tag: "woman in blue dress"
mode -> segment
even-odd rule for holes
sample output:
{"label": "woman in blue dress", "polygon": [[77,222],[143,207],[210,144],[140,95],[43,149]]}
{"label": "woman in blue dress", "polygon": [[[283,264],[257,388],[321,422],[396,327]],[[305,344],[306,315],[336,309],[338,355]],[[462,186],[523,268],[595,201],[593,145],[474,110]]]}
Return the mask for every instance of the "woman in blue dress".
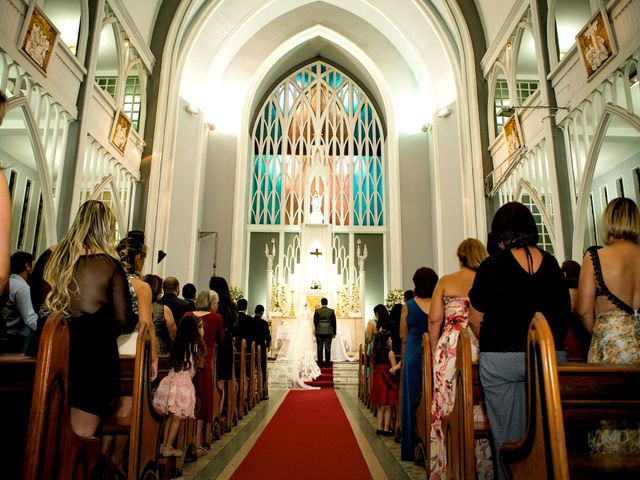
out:
{"label": "woman in blue dress", "polygon": [[431,269],[424,266],[415,271],[413,278],[415,297],[407,302],[402,308],[400,324],[400,335],[405,345],[402,363],[402,399],[401,446],[401,460],[413,461],[416,435],[416,421],[415,410],[420,398],[421,384],[422,338],[427,329],[428,323],[428,314],[432,295],[438,280],[438,275]]}

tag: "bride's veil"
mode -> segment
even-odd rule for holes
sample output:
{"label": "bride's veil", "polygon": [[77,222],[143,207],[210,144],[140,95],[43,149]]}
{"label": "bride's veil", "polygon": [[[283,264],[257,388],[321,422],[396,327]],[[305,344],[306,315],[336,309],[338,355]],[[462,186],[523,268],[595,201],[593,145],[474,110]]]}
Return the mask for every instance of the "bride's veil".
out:
{"label": "bride's veil", "polygon": [[321,372],[316,362],[315,353],[316,346],[313,331],[313,312],[302,297],[296,310],[296,317],[288,343],[285,347],[280,349],[276,362],[282,364],[286,365],[286,371],[291,382],[294,388],[299,388],[308,389],[313,388],[303,383],[318,378]]}

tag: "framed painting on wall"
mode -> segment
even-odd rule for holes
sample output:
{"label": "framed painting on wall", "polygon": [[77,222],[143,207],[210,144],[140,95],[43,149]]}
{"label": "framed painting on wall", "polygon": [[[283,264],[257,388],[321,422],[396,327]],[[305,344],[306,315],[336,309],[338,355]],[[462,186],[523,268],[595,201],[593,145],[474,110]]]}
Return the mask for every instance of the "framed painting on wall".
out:
{"label": "framed painting on wall", "polygon": [[617,52],[608,17],[605,9],[601,8],[587,23],[577,35],[576,40],[581,59],[587,75],[587,79],[591,80],[595,73],[613,58]]}
{"label": "framed painting on wall", "polygon": [[39,8],[33,5],[26,19],[25,25],[23,29],[21,47],[22,52],[37,66],[40,71],[46,75],[49,62],[55,48],[59,35],[58,31]]}
{"label": "framed painting on wall", "polygon": [[127,116],[122,111],[118,110],[116,113],[114,123],[112,127],[110,138],[111,143],[116,147],[118,151],[124,155],[131,128],[131,122]]}
{"label": "framed painting on wall", "polygon": [[503,132],[507,146],[508,153],[509,157],[519,150],[524,146],[519,119],[517,114],[514,113],[506,122],[503,126]]}

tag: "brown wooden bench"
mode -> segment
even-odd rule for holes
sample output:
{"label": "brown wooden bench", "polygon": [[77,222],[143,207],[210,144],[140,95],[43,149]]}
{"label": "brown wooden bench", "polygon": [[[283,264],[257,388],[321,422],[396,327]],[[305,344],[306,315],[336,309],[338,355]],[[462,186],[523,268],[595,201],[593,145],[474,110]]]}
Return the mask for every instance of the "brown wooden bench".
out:
{"label": "brown wooden bench", "polygon": [[256,389],[257,382],[256,373],[257,372],[256,365],[256,344],[252,341],[250,347],[250,351],[246,354],[245,361],[247,362],[248,370],[248,385],[247,406],[248,410],[252,410],[255,406],[257,402]]}
{"label": "brown wooden bench", "polygon": [[474,422],[473,411],[473,405],[483,403],[484,399],[480,383],[477,363],[472,363],[470,336],[464,328],[460,333],[457,345],[455,371],[453,381],[455,387],[454,405],[449,415],[443,416],[442,421],[443,438],[445,443],[447,459],[447,478],[456,479],[476,479],[476,465],[474,453],[474,440],[484,438],[489,439],[490,433],[488,422]]}
{"label": "brown wooden bench", "polygon": [[248,411],[247,390],[246,361],[246,341],[243,339],[241,343],[240,351],[234,353],[234,368],[238,384],[237,407],[236,406],[237,419],[241,419]]}
{"label": "brown wooden bench", "polygon": [[57,312],[49,316],[44,327],[40,343],[31,406],[23,475],[24,480],[71,479],[77,480],[90,478],[101,456],[101,444],[98,438],[79,437],[71,428],[68,398],[69,333],[67,320],[62,313]]}
{"label": "brown wooden bench", "polygon": [[2,476],[6,478],[21,478],[29,423],[29,417],[36,367],[36,358],[27,357],[23,354],[13,353],[2,353],[0,357],[0,409],[5,413],[0,420],[0,463],[3,467]]}
{"label": "brown wooden bench", "polygon": [[365,374],[366,366],[365,368],[364,348],[362,344],[359,345],[358,362],[358,398],[364,402],[364,398],[365,384],[366,378]]}
{"label": "brown wooden bench", "polygon": [[428,333],[424,333],[422,341],[422,381],[421,396],[416,411],[416,426],[417,434],[416,438],[414,463],[417,465],[424,465],[429,471],[430,447],[431,410],[433,387],[432,356],[429,337]]}
{"label": "brown wooden bench", "polygon": [[265,393],[265,388],[266,384],[263,379],[262,360],[261,362],[262,354],[262,347],[258,344],[256,354],[256,369],[257,371],[256,376],[256,380],[257,384],[256,389],[257,389],[256,394],[257,395],[256,400],[258,402],[263,401]]}
{"label": "brown wooden bench", "polygon": [[214,439],[220,439],[224,429],[220,415],[223,390],[219,388],[218,382],[217,363],[218,344],[214,345],[212,360],[212,388],[213,386],[212,416],[213,422],[205,425],[204,437],[203,442],[205,446],[209,447]]}
{"label": "brown wooden bench", "polygon": [[[511,479],[554,479],[582,478],[640,478],[640,455],[590,455],[585,451],[580,451],[579,445],[586,446],[586,442],[575,440],[584,437],[584,431],[598,427],[600,419],[640,421],[640,366],[622,365],[568,364],[557,367],[552,333],[544,317],[538,312],[530,325],[527,343],[527,383],[528,413],[526,433],[517,443],[502,445],[501,454],[504,470]],[[567,453],[567,437],[564,431],[571,432],[570,440],[571,452]]]}

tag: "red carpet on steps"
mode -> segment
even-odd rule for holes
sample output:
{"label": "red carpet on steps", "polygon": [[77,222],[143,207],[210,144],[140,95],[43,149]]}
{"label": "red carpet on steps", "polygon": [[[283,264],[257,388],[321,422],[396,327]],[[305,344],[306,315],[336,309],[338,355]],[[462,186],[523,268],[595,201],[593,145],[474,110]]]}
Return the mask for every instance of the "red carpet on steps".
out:
{"label": "red carpet on steps", "polygon": [[346,416],[333,389],[322,389],[313,391],[290,391],[278,410],[243,461],[233,475],[231,479],[301,479],[306,480],[323,479],[370,479],[371,476]]}
{"label": "red carpet on steps", "polygon": [[321,367],[321,375],[313,381],[304,382],[311,386],[319,387],[324,388],[334,388],[333,375],[333,366],[329,367]]}

